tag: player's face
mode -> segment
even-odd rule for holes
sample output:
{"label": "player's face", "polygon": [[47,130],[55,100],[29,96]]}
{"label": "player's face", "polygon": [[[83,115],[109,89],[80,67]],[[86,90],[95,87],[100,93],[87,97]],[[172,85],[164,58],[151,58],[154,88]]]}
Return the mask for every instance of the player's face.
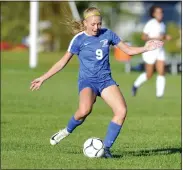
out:
{"label": "player's face", "polygon": [[162,21],[163,17],[163,10],[160,8],[156,8],[153,14],[154,18],[155,18],[159,21]]}
{"label": "player's face", "polygon": [[86,31],[89,35],[96,36],[101,28],[102,22],[101,16],[90,16],[92,17],[88,17],[85,21],[84,23],[86,28]]}

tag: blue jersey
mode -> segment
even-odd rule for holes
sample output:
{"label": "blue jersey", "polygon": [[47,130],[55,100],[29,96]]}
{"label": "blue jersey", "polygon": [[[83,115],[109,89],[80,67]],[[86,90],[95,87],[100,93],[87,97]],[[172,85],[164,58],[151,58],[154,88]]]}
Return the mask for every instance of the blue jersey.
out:
{"label": "blue jersey", "polygon": [[111,73],[109,59],[109,51],[110,45],[114,45],[118,44],[121,40],[120,39],[115,33],[108,29],[102,28],[97,36],[90,36],[85,33],[86,32],[81,32],[74,36],[70,43],[68,50],[70,53],[78,55],[80,65],[79,74],[79,80],[87,80],[95,82],[99,82],[107,80],[111,78]]}

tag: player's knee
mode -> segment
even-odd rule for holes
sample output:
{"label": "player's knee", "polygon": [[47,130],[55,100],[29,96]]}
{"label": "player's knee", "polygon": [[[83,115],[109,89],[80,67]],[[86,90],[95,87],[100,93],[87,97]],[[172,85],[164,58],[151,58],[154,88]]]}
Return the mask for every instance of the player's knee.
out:
{"label": "player's knee", "polygon": [[92,109],[89,107],[81,107],[83,108],[79,108],[79,115],[81,118],[85,118],[86,117],[90,114]]}
{"label": "player's knee", "polygon": [[116,111],[116,115],[120,118],[118,119],[124,120],[126,118],[127,112],[127,108],[125,105],[124,107],[118,108],[117,113]]}
{"label": "player's knee", "polygon": [[154,73],[147,73],[147,79],[148,79],[152,78],[153,74]]}

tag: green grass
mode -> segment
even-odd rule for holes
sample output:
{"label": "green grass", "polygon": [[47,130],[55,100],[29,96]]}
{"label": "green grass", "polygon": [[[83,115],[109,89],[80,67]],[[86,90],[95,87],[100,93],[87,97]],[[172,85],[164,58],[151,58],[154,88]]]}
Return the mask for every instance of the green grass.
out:
{"label": "green grass", "polygon": [[120,134],[112,148],[112,153],[117,157],[114,159],[90,159],[85,157],[82,152],[82,145],[86,139],[93,136],[97,137],[104,138],[108,124],[112,116],[112,112],[106,104],[99,98],[95,104],[92,114],[87,118],[85,123],[76,129],[73,134],[56,146],[49,145],[49,137],[61,128],[65,127],[68,121],[77,109],[78,101],[77,81],[78,69],[78,62],[75,56],[65,69],[46,82],[39,91],[30,92],[29,88],[31,80],[39,76],[48,70],[62,55],[62,53],[54,53],[40,54],[39,59],[39,66],[35,69],[29,69],[28,64],[28,53],[13,52],[3,52],[1,55],[1,150],[1,168],[6,169],[38,169],[59,169],[63,168],[90,169],[137,169],[141,168],[146,169],[155,169],[159,168],[166,169],[181,169],[181,79],[180,75],[175,76],[167,75],[167,80],[166,92],[164,98],[157,100],[155,96],[155,87],[156,75],[140,89],[137,97],[131,97],[130,91],[132,83],[140,73],[135,73],[127,74],[123,72],[123,64],[116,61],[111,56],[111,66],[114,79],[117,81],[125,97],[128,107],[128,114],[124,125]]}

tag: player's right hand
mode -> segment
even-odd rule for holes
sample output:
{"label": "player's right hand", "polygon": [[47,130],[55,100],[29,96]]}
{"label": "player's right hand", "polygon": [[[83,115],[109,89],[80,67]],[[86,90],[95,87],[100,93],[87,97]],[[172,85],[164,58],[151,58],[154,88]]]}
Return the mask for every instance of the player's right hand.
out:
{"label": "player's right hand", "polygon": [[40,77],[41,78],[37,78],[31,82],[30,90],[34,91],[32,90],[38,90],[42,84],[44,80]]}

